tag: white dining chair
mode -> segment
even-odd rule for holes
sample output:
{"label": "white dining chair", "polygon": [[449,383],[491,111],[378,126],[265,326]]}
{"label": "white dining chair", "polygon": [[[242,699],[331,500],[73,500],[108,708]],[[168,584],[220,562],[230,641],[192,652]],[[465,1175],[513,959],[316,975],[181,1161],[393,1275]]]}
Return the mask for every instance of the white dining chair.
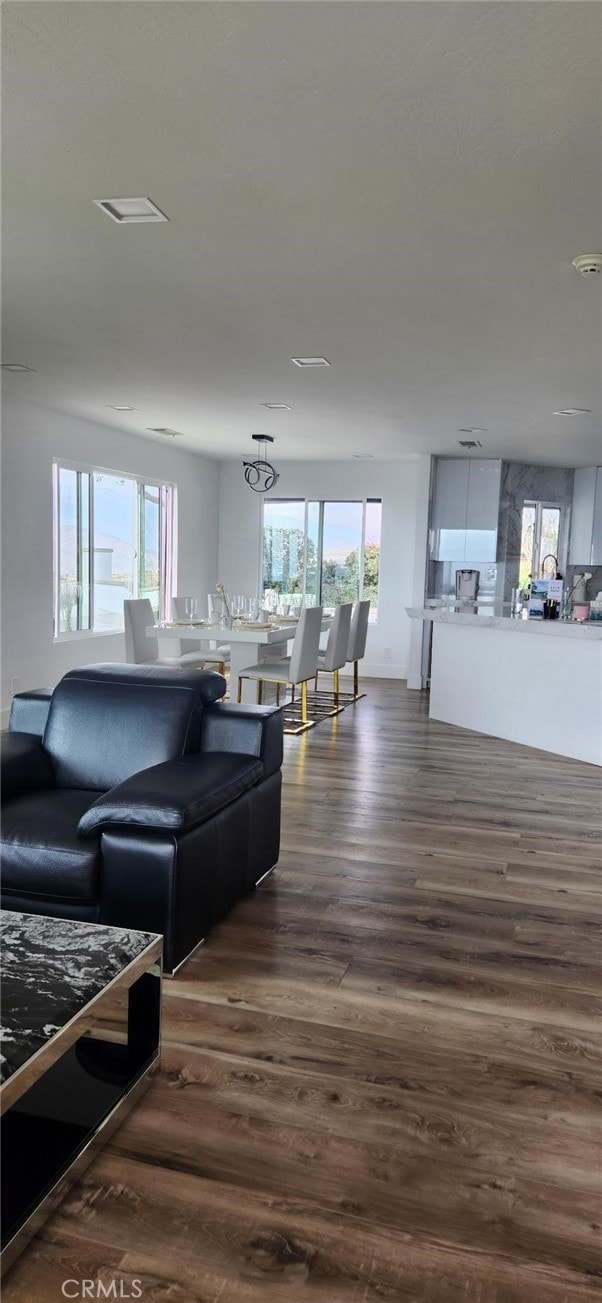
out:
{"label": "white dining chair", "polygon": [[258,685],[258,704],[262,703],[263,682],[276,683],[277,699],[279,703],[281,687],[301,685],[301,705],[299,721],[293,721],[293,727],[286,726],[284,732],[298,734],[314,726],[316,720],[309,719],[307,682],[315,678],[323,613],[322,607],[313,607],[302,610],[294,637],[291,656],[279,659],[266,659],[241,671],[238,680],[237,701],[241,701],[243,679],[255,679]]}
{"label": "white dining chair", "polygon": [[[206,640],[185,637],[179,640],[180,654],[196,654],[203,657],[207,664],[217,664],[220,673],[224,674],[226,666],[230,657],[230,647]],[[186,597],[173,597],[172,602],[172,609],[175,614],[176,619],[182,620],[186,619]]]}
{"label": "white dining chair", "polygon": [[352,615],[348,649],[346,661],[353,663],[353,700],[358,700],[365,695],[359,691],[359,662],[365,655],[370,610],[371,604],[370,600],[366,599],[355,604]]}
{"label": "white dining chair", "polygon": [[[339,670],[347,663],[353,603],[337,605],[329,632],[325,649],[318,652],[318,662],[315,680],[316,697],[318,702],[333,697],[333,707],[322,712],[332,716],[339,713],[344,708],[340,704]],[[323,673],[331,673],[333,685],[332,693],[318,691],[318,674]]]}
{"label": "white dining chair", "polygon": [[[202,653],[193,652],[173,657],[160,657],[158,638],[152,635],[147,634],[146,629],[156,623],[150,599],[127,599],[123,602],[126,655],[126,662],[136,664],[204,669],[206,664],[206,659]],[[209,668],[217,668],[214,662]]]}

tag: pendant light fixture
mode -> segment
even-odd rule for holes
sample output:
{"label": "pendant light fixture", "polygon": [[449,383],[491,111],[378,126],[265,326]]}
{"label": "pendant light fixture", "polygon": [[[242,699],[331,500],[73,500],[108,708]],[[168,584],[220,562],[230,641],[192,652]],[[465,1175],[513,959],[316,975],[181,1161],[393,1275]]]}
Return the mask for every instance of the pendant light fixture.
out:
{"label": "pendant light fixture", "polygon": [[254,492],[263,493],[272,489],[279,479],[279,475],[267,458],[268,446],[274,443],[273,437],[263,434],[252,434],[252,439],[259,445],[257,458],[252,461],[243,461],[244,475],[247,484]]}

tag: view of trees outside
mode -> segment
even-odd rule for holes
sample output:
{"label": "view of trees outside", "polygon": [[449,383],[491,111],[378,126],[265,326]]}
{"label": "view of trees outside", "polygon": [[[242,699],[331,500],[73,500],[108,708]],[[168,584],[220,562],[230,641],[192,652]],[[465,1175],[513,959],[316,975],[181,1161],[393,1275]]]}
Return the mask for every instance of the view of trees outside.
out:
{"label": "view of trees outside", "polygon": [[373,619],[377,610],[380,556],[381,501],[308,503],[308,531],[305,535],[305,503],[301,501],[279,502],[267,499],[264,504],[263,556],[263,594],[273,594],[282,601],[295,603],[303,599],[304,554],[306,554],[306,586],[305,599],[308,605],[320,604],[331,608],[340,603],[357,601],[360,596],[360,567],[363,517],[365,512],[364,535],[364,579],[362,596],[371,600]]}
{"label": "view of trees outside", "polygon": [[323,506],[321,604],[326,607],[333,607],[342,602],[354,602],[359,600],[360,557],[362,537],[363,502],[325,502]]}
{"label": "view of trees outside", "polygon": [[542,576],[542,565],[546,556],[552,556],[558,558],[562,512],[559,506],[547,506],[533,502],[526,502],[523,507],[522,516],[521,541],[519,569],[519,585],[524,588],[530,576],[537,578],[546,578],[553,577],[554,564],[551,560],[546,563],[546,574]]}
{"label": "view of trees outside", "polygon": [[300,600],[303,590],[303,580],[305,537],[305,502],[300,500],[283,501],[265,500],[264,505],[263,555],[263,583],[264,593],[270,592],[287,601]]}

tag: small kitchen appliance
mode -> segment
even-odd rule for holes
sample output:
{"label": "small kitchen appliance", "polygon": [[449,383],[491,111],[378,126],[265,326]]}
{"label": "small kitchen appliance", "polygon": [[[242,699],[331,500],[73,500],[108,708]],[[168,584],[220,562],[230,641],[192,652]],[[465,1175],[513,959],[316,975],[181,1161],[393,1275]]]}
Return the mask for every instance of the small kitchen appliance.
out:
{"label": "small kitchen appliance", "polygon": [[460,569],[455,571],[455,582],[456,598],[462,600],[476,600],[479,589],[480,572],[476,569]]}

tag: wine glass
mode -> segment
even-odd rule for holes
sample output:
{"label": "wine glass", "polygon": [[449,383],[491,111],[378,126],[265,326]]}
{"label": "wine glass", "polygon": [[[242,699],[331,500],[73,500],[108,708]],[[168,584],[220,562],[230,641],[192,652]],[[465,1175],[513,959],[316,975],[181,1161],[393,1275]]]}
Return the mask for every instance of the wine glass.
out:
{"label": "wine glass", "polygon": [[244,612],[244,604],[245,598],[241,595],[233,595],[231,599],[231,612],[234,620],[239,619]]}
{"label": "wine glass", "polygon": [[198,602],[195,597],[187,596],[185,599],[185,610],[188,621],[192,625],[198,610]]}

